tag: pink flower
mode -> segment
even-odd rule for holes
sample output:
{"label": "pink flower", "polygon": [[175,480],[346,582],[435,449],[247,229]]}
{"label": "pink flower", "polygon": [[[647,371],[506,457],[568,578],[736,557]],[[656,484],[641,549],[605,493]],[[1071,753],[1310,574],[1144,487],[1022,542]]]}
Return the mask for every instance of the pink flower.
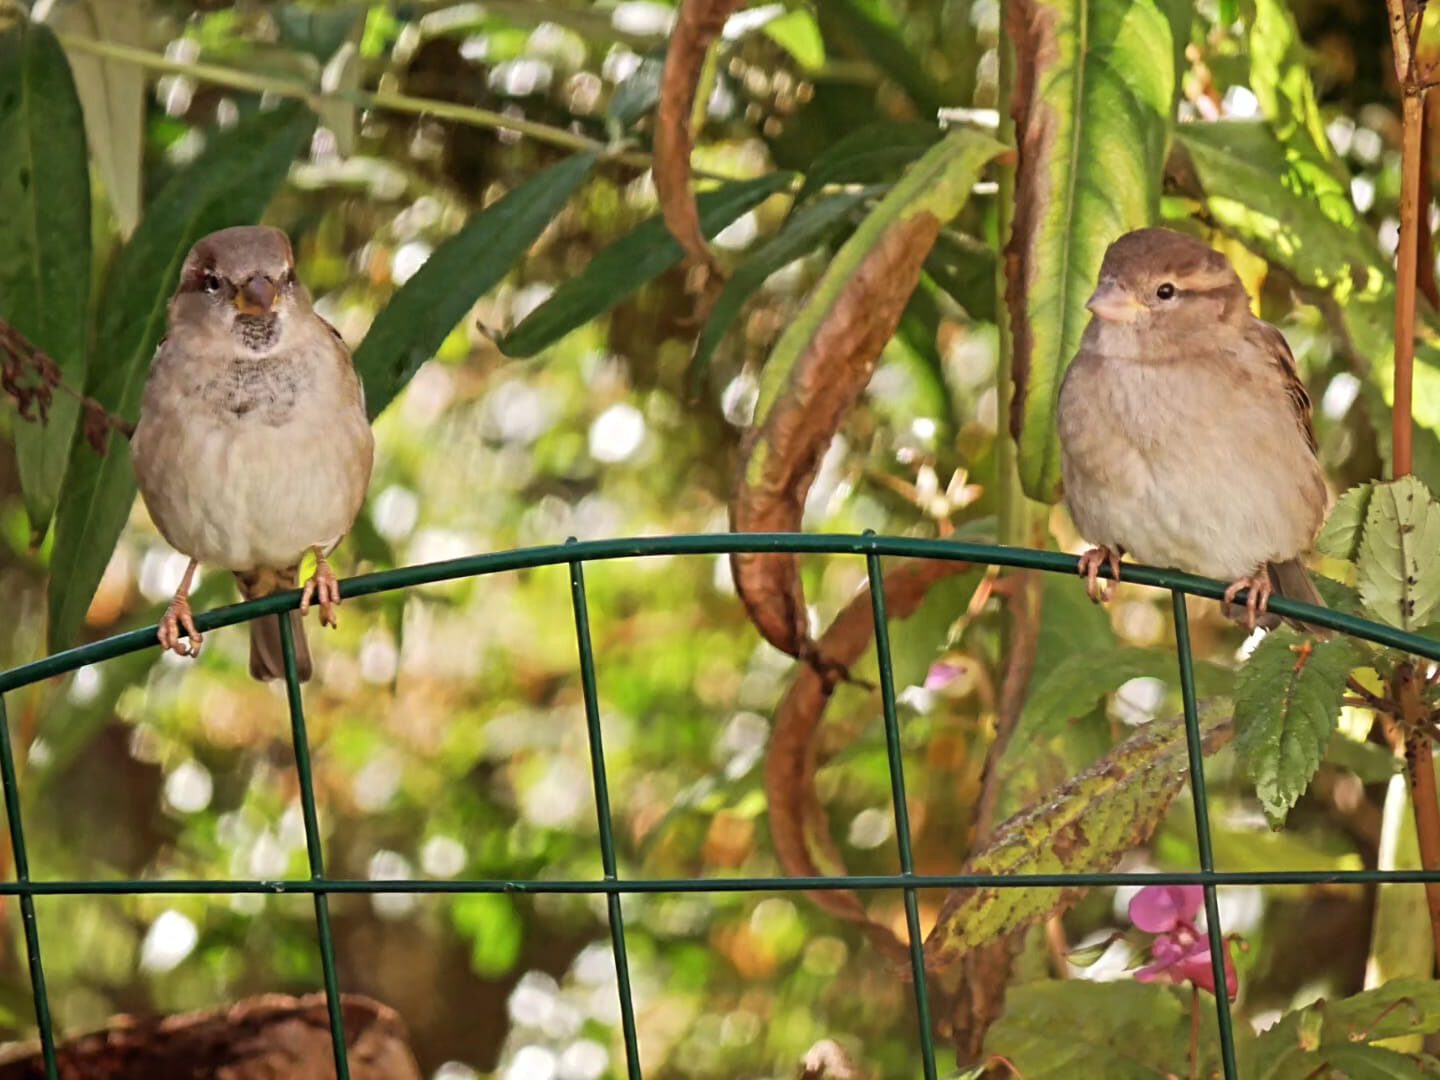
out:
{"label": "pink flower", "polygon": [[946,660],[935,661],[929,669],[923,685],[924,689],[932,691],[942,689],[961,676],[965,669],[962,663]]}
{"label": "pink flower", "polygon": [[[1151,943],[1151,963],[1135,973],[1138,981],[1189,982],[1212,993],[1216,991],[1209,939],[1196,928],[1195,919],[1203,905],[1203,889],[1199,886],[1148,886],[1141,889],[1132,900],[1129,909],[1130,920],[1137,929],[1157,935]],[[1237,993],[1238,982],[1228,941],[1225,946],[1224,965],[1227,996],[1233,1000]]]}

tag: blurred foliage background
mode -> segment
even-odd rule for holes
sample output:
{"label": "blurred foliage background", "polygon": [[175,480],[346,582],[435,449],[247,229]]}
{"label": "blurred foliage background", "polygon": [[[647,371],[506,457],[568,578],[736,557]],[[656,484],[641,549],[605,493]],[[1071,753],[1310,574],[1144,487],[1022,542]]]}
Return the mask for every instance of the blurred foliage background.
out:
{"label": "blurred foliage background", "polygon": [[[135,129],[91,130],[93,274],[98,291],[150,198],[235,123],[263,117],[298,82],[318,89],[318,122],[262,218],[293,236],[302,280],[353,348],[383,306],[467,220],[543,170],[597,141],[610,148],[511,270],[467,312],[377,421],[377,464],[367,506],[337,563],[349,574],[562,539],[725,531],[739,436],[753,412],[764,360],[856,217],[844,213],[760,283],[703,364],[683,269],[671,267],[526,359],[505,355],[495,342],[658,209],[648,162],[656,87],[674,9],[651,1],[507,0],[378,4],[40,0],[28,14],[55,27],[75,69],[98,69],[114,102],[138,101]],[[307,705],[330,874],[339,877],[598,878],[599,856],[566,576],[556,567],[349,601],[339,631],[322,636]],[[9,695],[36,878],[304,876],[305,849],[282,690],[248,680],[243,630],[218,631],[198,664],[145,652]],[[736,598],[726,560],[694,557],[599,564],[587,571],[622,876],[775,875],[761,762],[792,661],[758,639]],[[847,135],[890,155],[860,180],[881,190],[935,135],[936,109],[993,132],[1002,106],[999,0],[828,0],[754,5],[733,18],[716,53],[694,160],[703,182],[816,169]],[[363,897],[332,897],[342,985],[399,1009],[427,1076],[591,1080],[624,1072],[603,899],[574,896]],[[817,1041],[834,1038],[870,1077],[919,1075],[911,990],[864,937],[797,894],[632,896],[624,901],[647,1077],[791,1076]],[[1009,478],[996,470],[1002,340],[995,270],[1004,177],[984,179],[946,233],[863,399],[829,449],[804,506],[808,529],[993,538]],[[1203,0],[1178,45],[1177,130],[1224,121],[1278,124],[1264,85],[1314,84],[1316,121],[1354,224],[1387,260],[1397,235],[1398,119],[1385,18],[1374,6],[1328,0],[1259,5]],[[310,991],[321,978],[308,899],[253,896],[42,898],[38,905],[53,1004],[63,1030],[92,1028],[116,1013],[193,1009],[263,990]],[[919,870],[953,872],[964,860],[1005,675],[1006,611],[973,573],[947,581],[895,634]],[[1109,610],[1091,609],[1076,580],[1044,581],[1034,686],[1062,671],[1001,769],[1006,812],[1026,804],[1177,701],[1166,663],[1113,664],[1114,677],[1078,677],[1169,638],[1168,598],[1126,585]],[[1239,1017],[1261,1025],[1291,1006],[1418,970],[1412,940],[1427,927],[1419,886],[1223,889],[1225,929],[1243,934]],[[1406,860],[1404,790],[1367,714],[1346,708],[1331,756],[1281,832],[1270,830],[1230,751],[1209,765],[1221,868],[1356,868]],[[1219,216],[1173,154],[1160,208],[1221,245],[1292,345],[1314,399],[1321,454],[1336,491],[1383,471],[1385,395],[1316,283]],[[859,685],[841,687],[825,721],[817,790],[850,870],[893,873],[897,863],[878,695]],[[44,655],[56,536],[23,495],[11,437],[25,422],[0,408],[0,667]],[[86,640],[156,621],[184,568],[135,504],[82,621]],[[1102,889],[1024,945],[1015,974],[1126,978],[1123,941],[1082,971],[1059,953],[1122,928],[1126,893]],[[0,1034],[33,1033],[24,951],[13,905],[2,907]],[[725,222],[715,247],[732,270],[783,227],[792,194],[779,193]],[[805,561],[814,625],[824,627],[865,579],[859,559]],[[1127,867],[1193,867],[1197,853],[1185,796]],[[1191,611],[1197,646],[1222,684],[1251,644],[1208,603]],[[1027,502],[1020,539],[1080,550],[1064,511]],[[196,609],[232,601],[229,575],[203,574]],[[904,931],[899,896],[875,895],[871,915]],[[107,364],[107,339],[95,337],[89,364]],[[922,922],[933,921],[943,896],[923,896]]]}

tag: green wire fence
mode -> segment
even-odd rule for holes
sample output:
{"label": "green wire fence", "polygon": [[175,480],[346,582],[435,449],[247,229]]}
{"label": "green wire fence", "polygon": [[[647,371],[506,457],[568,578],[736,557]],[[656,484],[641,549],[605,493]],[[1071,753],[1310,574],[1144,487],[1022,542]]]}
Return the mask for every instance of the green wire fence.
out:
{"label": "green wire fence", "polygon": [[[1200,865],[1192,872],[991,875],[987,874],[921,875],[915,874],[881,565],[882,556],[947,560],[1074,575],[1076,559],[1061,553],[969,543],[876,536],[755,533],[576,542],[474,556],[368,575],[343,582],[343,596],[356,597],[437,582],[553,565],[568,565],[603,868],[602,880],[355,880],[326,878],[303,707],[289,620],[279,620],[310,875],[307,880],[192,880],[36,881],[31,878],[4,694],[30,684],[157,645],[155,626],[124,633],[0,673],[0,777],[14,858],[15,881],[0,883],[0,895],[18,896],[43,1059],[48,1077],[59,1080],[55,1031],[49,1007],[34,898],[47,895],[118,894],[308,894],[312,895],[337,1077],[348,1080],[349,1072],[328,903],[330,893],[439,893],[604,894],[607,900],[628,1077],[642,1079],[622,904],[623,894],[850,889],[903,890],[923,1072],[927,1080],[938,1078],[916,896],[919,889],[991,886],[1008,888],[1144,884],[1197,884],[1203,887],[1215,986],[1225,987],[1223,936],[1216,899],[1217,885],[1440,882],[1440,871],[1217,871],[1214,865],[1185,595],[1221,599],[1225,584],[1181,572],[1127,565],[1125,580],[1171,591]],[[863,556],[868,564],[900,874],[716,879],[621,879],[618,873],[583,566],[586,562],[655,556],[731,554],[739,551]],[[1438,662],[1440,643],[1350,615],[1275,597],[1272,611]],[[293,609],[300,592],[291,591],[201,614],[195,620],[202,632]],[[1225,1078],[1238,1080],[1229,1002],[1223,993],[1216,995],[1216,1016]]]}

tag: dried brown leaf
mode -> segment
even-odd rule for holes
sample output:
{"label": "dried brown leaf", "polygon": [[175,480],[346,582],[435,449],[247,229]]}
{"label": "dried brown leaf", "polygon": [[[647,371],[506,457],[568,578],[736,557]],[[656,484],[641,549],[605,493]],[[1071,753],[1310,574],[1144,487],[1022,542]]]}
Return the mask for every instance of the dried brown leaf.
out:
{"label": "dried brown leaf", "polygon": [[690,155],[694,145],[690,125],[699,78],[709,46],[720,33],[728,16],[742,5],[743,0],[683,0],[668,45],[657,105],[653,173],[659,202],[666,225],[697,270],[695,291],[706,295],[722,274],[704,236],[691,183]]}
{"label": "dried brown leaf", "polygon": [[[799,531],[804,502],[823,456],[841,422],[868,383],[880,352],[894,333],[942,223],[935,215],[922,211],[896,222],[867,254],[789,372],[786,387],[744,441],[739,485],[731,504],[731,526],[735,532]],[[733,554],[732,568],[737,590],[758,629],[767,640],[787,654],[815,662],[832,662],[810,639],[797,558],[793,554],[764,552]]]}

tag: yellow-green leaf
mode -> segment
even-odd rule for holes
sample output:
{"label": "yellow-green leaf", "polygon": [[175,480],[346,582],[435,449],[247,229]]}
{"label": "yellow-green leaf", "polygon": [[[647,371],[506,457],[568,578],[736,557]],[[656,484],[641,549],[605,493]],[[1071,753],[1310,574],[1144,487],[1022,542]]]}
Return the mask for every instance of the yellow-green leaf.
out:
{"label": "yellow-green leaf", "polygon": [[[967,860],[961,872],[979,874],[1076,873],[1111,869],[1123,854],[1146,840],[1164,815],[1187,775],[1188,761],[1184,724],[1176,719],[1154,721],[1059,789],[1051,800],[1023,811],[999,826],[987,846]],[[926,966],[938,971],[971,950],[995,938],[1038,921],[1068,906],[1084,892],[1083,888],[1042,887],[1018,889],[988,886],[955,890],[949,895],[925,944]],[[1227,710],[1216,703],[1202,710],[1201,727],[1205,752],[1211,753],[1230,740],[1231,728]]]}
{"label": "yellow-green leaf", "polygon": [[1172,27],[1165,11],[1152,0],[1013,0],[1004,7],[1016,57],[1013,105],[1019,156],[1012,233],[1006,250],[1007,298],[1013,336],[1014,393],[1010,424],[1019,445],[1019,470],[1025,490],[1032,497],[1052,502],[1057,496],[1060,459],[1055,414],[1059,387],[1089,317],[1084,305],[1093,289],[1105,248],[1122,233],[1149,224],[1157,214],[1175,79]]}

